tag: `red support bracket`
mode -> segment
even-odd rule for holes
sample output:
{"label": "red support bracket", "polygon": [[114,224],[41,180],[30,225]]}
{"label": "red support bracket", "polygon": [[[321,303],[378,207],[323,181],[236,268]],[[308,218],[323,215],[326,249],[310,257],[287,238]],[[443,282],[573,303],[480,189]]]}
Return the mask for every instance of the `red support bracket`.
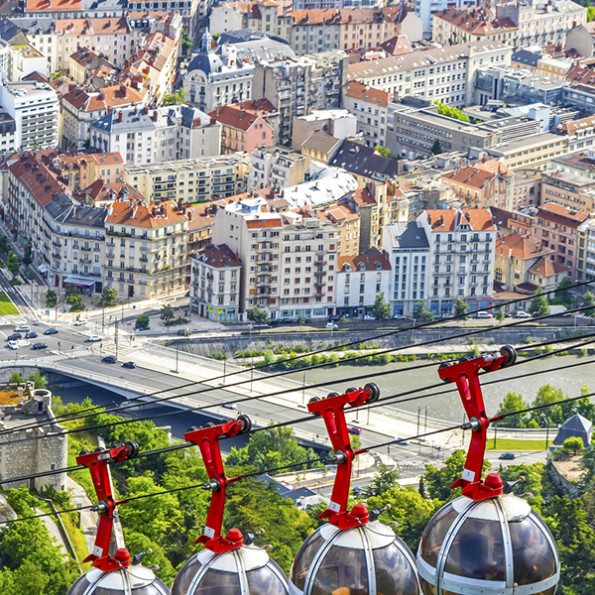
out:
{"label": "red support bracket", "polygon": [[343,529],[360,525],[368,520],[366,515],[347,513],[347,507],[353,460],[357,453],[352,449],[344,411],[345,406],[357,407],[377,401],[380,394],[377,385],[370,383],[359,389],[352,388],[343,394],[331,393],[326,399],[312,398],[308,404],[308,410],[323,417],[329,437],[335,453],[333,458],[337,463],[337,471],[329,508],[321,514],[319,518],[328,518],[329,522]]}
{"label": "red support bracket", "polygon": [[512,365],[516,360],[516,352],[512,346],[507,345],[502,347],[498,353],[487,353],[475,358],[464,358],[455,364],[442,364],[439,368],[439,377],[447,382],[455,381],[472,431],[471,440],[462,476],[452,484],[451,488],[462,486],[462,492],[465,496],[478,501],[493,497],[502,493],[502,481],[497,474],[489,474],[484,483],[481,477],[487,438],[487,429],[490,423],[490,418],[486,415],[484,402],[478,375],[481,370],[492,371]]}
{"label": "red support bracket", "polygon": [[225,538],[221,536],[221,531],[224,511],[226,488],[235,478],[226,478],[218,440],[232,437],[249,432],[251,428],[251,422],[249,416],[241,415],[236,420],[216,425],[211,425],[201,428],[193,428],[183,436],[187,442],[194,442],[199,448],[210,482],[203,487],[212,490],[213,494],[209,507],[207,519],[203,535],[198,538],[195,543],[203,543],[205,547],[216,553],[220,553],[242,547],[243,539],[241,534],[237,529],[232,529]]}
{"label": "red support bracket", "polygon": [[[116,506],[126,500],[116,500],[113,493],[113,486],[109,464],[134,458],[138,455],[139,447],[135,442],[130,441],[121,445],[88,453],[84,452],[76,458],[77,463],[85,466],[89,469],[98,500],[98,504],[93,509],[101,513],[93,551],[83,562],[92,561],[93,565],[106,573],[130,565],[130,555],[124,547],[123,539],[119,525]],[[113,558],[109,553],[110,545],[115,531],[117,550]]]}

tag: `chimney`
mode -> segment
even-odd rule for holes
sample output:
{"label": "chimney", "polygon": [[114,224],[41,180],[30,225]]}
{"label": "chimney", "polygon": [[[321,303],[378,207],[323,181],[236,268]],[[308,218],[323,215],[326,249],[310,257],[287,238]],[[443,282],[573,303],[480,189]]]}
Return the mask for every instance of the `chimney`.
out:
{"label": "chimney", "polygon": [[123,114],[121,110],[118,113],[118,118],[121,123],[123,120]]}
{"label": "chimney", "polygon": [[159,111],[155,110],[153,112],[153,120],[156,121],[158,120],[158,112]]}

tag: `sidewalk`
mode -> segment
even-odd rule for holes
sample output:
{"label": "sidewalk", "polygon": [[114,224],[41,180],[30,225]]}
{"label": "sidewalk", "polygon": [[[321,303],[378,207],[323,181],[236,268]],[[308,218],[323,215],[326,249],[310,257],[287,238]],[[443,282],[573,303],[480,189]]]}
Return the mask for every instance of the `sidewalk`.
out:
{"label": "sidewalk", "polygon": [[[80,519],[80,525],[84,534],[89,554],[92,551],[94,544],[98,522],[98,514],[87,509],[79,511]],[[91,506],[92,504],[85,491],[76,481],[67,475],[66,488],[67,492],[70,494],[73,507]]]}

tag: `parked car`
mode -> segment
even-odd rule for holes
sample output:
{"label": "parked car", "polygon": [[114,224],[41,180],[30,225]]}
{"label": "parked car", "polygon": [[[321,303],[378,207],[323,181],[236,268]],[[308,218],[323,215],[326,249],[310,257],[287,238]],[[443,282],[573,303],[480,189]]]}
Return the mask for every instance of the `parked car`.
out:
{"label": "parked car", "polygon": [[336,323],[332,322],[328,322],[326,325],[326,328],[329,329],[338,329],[338,325]]}
{"label": "parked car", "polygon": [[478,319],[493,319],[493,315],[491,313],[487,312],[478,312],[475,314],[475,318]]}
{"label": "parked car", "polygon": [[32,328],[28,325],[20,325],[15,328],[14,331],[17,332],[25,333],[30,331],[31,329]]}
{"label": "parked car", "polygon": [[365,489],[362,487],[358,486],[354,486],[352,490],[353,496],[357,498],[357,497],[361,497],[364,496],[365,492]]}
{"label": "parked car", "polygon": [[7,346],[8,349],[14,350],[18,349],[19,346],[17,342],[15,341],[8,341]]}
{"label": "parked car", "polygon": [[30,331],[26,333],[25,338],[28,339],[36,338],[38,337],[38,333],[34,331]]}
{"label": "parked car", "polygon": [[102,337],[97,335],[91,335],[85,340],[88,342],[97,342],[102,341]]}
{"label": "parked car", "polygon": [[234,403],[223,403],[223,405],[222,406],[227,409],[235,410],[237,409],[237,405]]}
{"label": "parked car", "polygon": [[528,313],[524,311],[520,311],[520,310],[514,314],[514,318],[520,319],[527,318],[531,318],[531,315]]}
{"label": "parked car", "polygon": [[516,456],[514,453],[510,452],[504,452],[506,453],[502,453],[498,458],[502,460],[513,460],[517,457]]}
{"label": "parked car", "polygon": [[106,363],[113,364],[117,363],[117,359],[116,356],[112,355],[107,355],[102,358],[102,361]]}
{"label": "parked car", "polygon": [[348,433],[354,435],[361,435],[361,428],[360,428],[357,426],[350,426],[348,429]]}
{"label": "parked car", "polygon": [[371,321],[375,320],[375,317],[373,315],[367,314],[365,316],[364,314],[363,320],[367,321]]}
{"label": "parked car", "polygon": [[135,362],[131,361],[127,361],[129,362],[124,362],[122,365],[123,368],[131,369],[135,369],[136,367],[136,366]]}
{"label": "parked car", "polygon": [[399,438],[395,438],[394,443],[398,445],[408,445],[408,440],[398,437]]}
{"label": "parked car", "polygon": [[33,350],[38,350],[45,349],[49,346],[45,343],[41,342],[37,342],[33,344],[31,348]]}
{"label": "parked car", "polygon": [[74,326],[82,326],[87,324],[87,320],[85,319],[79,319],[74,322]]}
{"label": "parked car", "polygon": [[58,332],[57,328],[51,327],[45,330],[43,334],[46,335],[50,335],[57,334]]}
{"label": "parked car", "polygon": [[407,318],[405,315],[401,314],[396,314],[392,317],[394,321],[395,320],[406,320]]}
{"label": "parked car", "polygon": [[328,321],[331,322],[335,321],[335,322],[340,320],[340,315],[336,314],[332,314],[328,317]]}
{"label": "parked car", "polygon": [[5,340],[10,341],[16,341],[22,339],[22,334],[17,332],[13,332],[12,334],[8,335],[7,339]]}

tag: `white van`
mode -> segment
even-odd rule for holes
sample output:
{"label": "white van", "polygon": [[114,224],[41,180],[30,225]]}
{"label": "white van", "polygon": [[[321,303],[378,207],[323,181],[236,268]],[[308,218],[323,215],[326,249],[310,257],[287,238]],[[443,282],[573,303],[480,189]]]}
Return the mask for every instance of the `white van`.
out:
{"label": "white van", "polygon": [[492,319],[493,317],[494,316],[490,313],[481,311],[483,312],[477,312],[475,316],[476,319]]}

